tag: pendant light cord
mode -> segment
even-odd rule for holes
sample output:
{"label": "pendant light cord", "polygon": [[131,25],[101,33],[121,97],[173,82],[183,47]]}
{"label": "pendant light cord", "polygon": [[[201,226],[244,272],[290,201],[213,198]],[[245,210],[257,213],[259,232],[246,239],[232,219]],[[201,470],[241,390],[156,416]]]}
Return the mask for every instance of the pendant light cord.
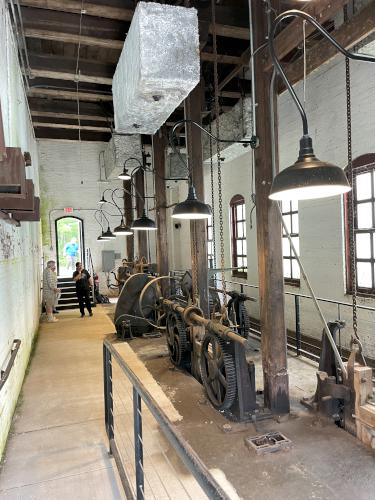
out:
{"label": "pendant light cord", "polygon": [[303,134],[308,136],[308,123],[306,113],[295,91],[289,81],[284,71],[276,54],[274,41],[277,29],[280,24],[284,19],[296,17],[300,17],[311,24],[340,52],[346,57],[350,59],[368,62],[375,62],[375,56],[363,54],[353,53],[347,50],[336,41],[330,34],[315,18],[303,11],[292,9],[285,12],[276,17],[272,25],[269,40],[269,49],[272,60],[285,85],[297,107],[302,119],[303,129]]}

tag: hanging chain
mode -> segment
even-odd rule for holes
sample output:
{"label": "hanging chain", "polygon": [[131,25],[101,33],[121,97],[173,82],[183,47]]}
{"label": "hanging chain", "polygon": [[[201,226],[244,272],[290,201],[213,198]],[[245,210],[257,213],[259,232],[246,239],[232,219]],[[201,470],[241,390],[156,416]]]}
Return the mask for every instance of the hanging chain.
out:
{"label": "hanging chain", "polygon": [[[214,181],[214,176],[213,153],[213,143],[211,135],[212,133],[212,124],[210,120],[209,125],[209,131],[210,135],[209,142],[210,166],[211,190],[211,196],[212,218],[212,255],[213,257],[212,266],[215,270],[216,266],[216,241],[215,234],[216,236],[215,227],[215,204]],[[215,287],[216,285],[216,278],[215,280]]]}
{"label": "hanging chain", "polygon": [[[350,263],[351,280],[352,302],[352,309],[353,313],[352,321],[353,331],[352,342],[359,344],[361,349],[361,344],[358,333],[357,314],[357,280],[356,259],[355,236],[355,223],[354,200],[354,187],[355,181],[352,160],[352,137],[351,114],[351,87],[350,66],[350,62],[349,58],[345,58],[346,82],[346,94],[347,116],[347,143],[348,165],[347,171],[350,185],[352,189],[348,194],[348,207],[349,229],[349,241]],[[345,5],[344,10],[344,20],[347,21],[347,8]]]}
{"label": "hanging chain", "polygon": [[[221,163],[221,158],[220,145],[219,141],[216,141],[218,178],[218,195],[219,217],[220,248],[221,277],[223,294],[223,302],[226,307],[227,303],[226,282],[225,273],[225,263],[224,240],[223,213],[222,186]],[[216,21],[215,0],[211,0],[212,22],[213,28],[212,32],[213,40],[214,66],[214,86],[215,106],[216,134],[217,138],[220,138],[219,112],[219,94],[218,71],[217,44]]]}

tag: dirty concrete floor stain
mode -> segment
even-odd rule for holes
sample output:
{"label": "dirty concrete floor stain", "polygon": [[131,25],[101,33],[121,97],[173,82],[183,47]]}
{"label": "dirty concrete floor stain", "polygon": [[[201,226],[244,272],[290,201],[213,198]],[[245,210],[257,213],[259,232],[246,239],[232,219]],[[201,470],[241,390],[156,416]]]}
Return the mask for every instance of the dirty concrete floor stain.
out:
{"label": "dirty concrete floor stain", "polygon": [[[229,422],[232,428],[231,432],[224,432],[223,425],[229,421],[208,403],[202,386],[190,375],[173,367],[168,358],[165,339],[134,339],[131,345],[170,398],[184,419],[178,426],[183,435],[209,468],[222,469],[241,497],[248,500],[260,497],[265,500],[340,499],[368,500],[375,497],[375,451],[365,447],[356,439],[332,423],[321,422],[298,402],[305,395],[310,395],[315,391],[316,377],[316,365],[310,361],[289,356],[290,387],[292,410],[289,421],[278,423],[274,420],[265,420],[254,424],[237,424]],[[244,438],[266,433],[271,431],[279,431],[294,442],[290,450],[259,456],[245,446]],[[254,353],[256,368],[257,388],[262,388],[261,354]]]}

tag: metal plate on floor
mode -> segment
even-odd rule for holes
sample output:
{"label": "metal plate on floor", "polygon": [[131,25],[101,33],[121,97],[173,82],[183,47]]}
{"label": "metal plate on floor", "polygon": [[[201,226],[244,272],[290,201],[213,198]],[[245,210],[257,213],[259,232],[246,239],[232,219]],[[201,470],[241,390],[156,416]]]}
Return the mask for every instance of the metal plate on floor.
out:
{"label": "metal plate on floor", "polygon": [[292,445],[292,441],[287,438],[286,436],[279,432],[271,432],[266,434],[252,437],[245,438],[245,442],[249,449],[254,450],[258,454],[271,453],[283,450],[289,449]]}

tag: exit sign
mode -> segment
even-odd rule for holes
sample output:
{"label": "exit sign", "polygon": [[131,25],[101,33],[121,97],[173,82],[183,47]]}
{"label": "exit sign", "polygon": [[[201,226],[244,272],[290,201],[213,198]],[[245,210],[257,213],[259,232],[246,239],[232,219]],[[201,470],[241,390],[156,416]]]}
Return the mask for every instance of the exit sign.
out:
{"label": "exit sign", "polygon": [[65,207],[64,209],[64,213],[72,213],[74,209],[72,208],[74,207]]}

